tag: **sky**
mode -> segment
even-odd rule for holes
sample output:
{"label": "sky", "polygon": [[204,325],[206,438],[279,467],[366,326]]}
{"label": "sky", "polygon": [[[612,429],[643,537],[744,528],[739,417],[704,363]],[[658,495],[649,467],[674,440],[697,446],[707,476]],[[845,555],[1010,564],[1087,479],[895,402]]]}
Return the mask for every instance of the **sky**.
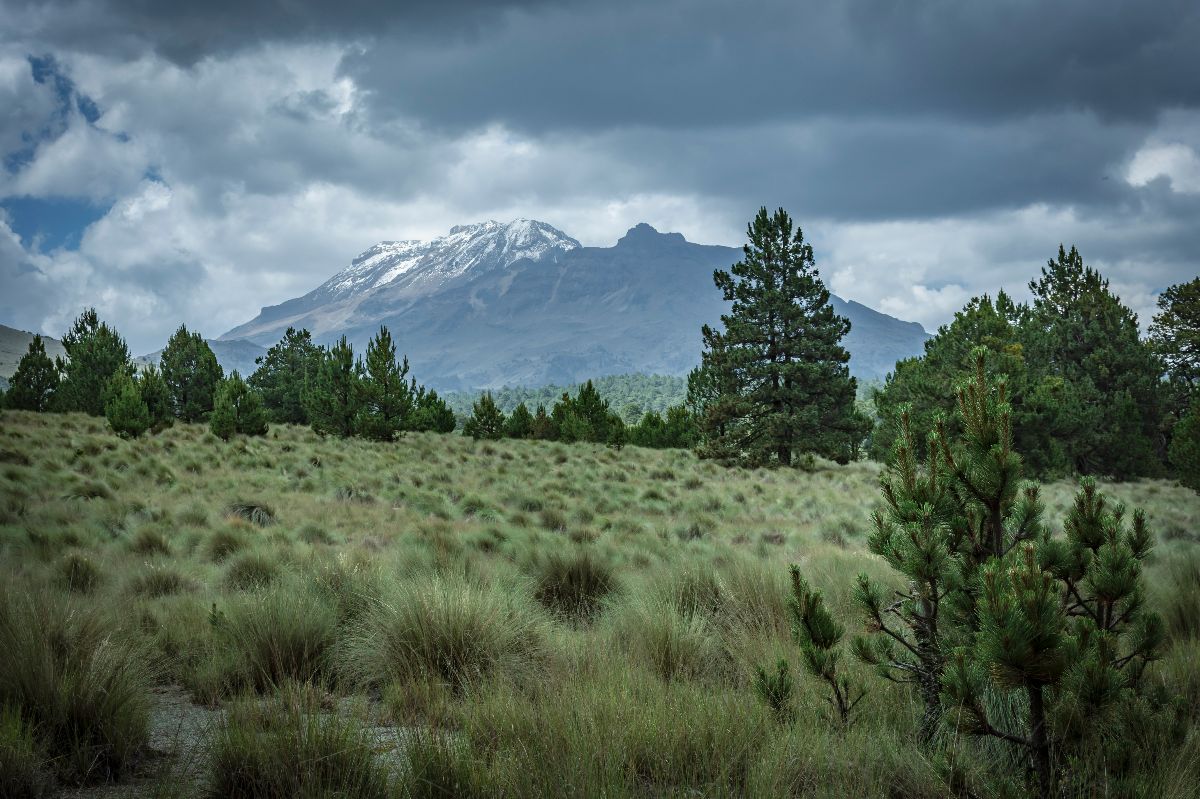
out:
{"label": "sky", "polygon": [[1060,244],[1075,245],[1147,325],[1162,289],[1200,274],[1200,6],[1195,0],[997,0],[965,3],[960,0],[681,0],[316,2],[312,0],[0,0],[0,323],[59,336],[83,307],[94,306],[126,336],[135,354],[157,350],[180,322],[213,338],[256,315],[260,308],[308,292],[379,240],[430,238],[459,223],[527,217],[546,221],[588,245],[609,246],[639,221],[702,243],[742,244],[747,222],[760,206],[787,208],[813,244],[820,273],[835,293],[934,330],[975,295],[1004,288],[1019,299]]}

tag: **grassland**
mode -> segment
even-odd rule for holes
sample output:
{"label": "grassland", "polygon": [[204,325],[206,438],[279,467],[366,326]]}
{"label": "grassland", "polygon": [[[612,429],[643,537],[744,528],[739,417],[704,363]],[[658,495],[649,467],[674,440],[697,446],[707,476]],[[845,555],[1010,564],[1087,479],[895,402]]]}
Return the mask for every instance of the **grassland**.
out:
{"label": "grassland", "polygon": [[[0,430],[0,794],[219,796],[880,796],[1012,795],[1021,773],[1003,749],[956,739],[931,756],[914,743],[918,709],[911,699],[852,664],[871,692],[854,727],[844,734],[830,728],[821,687],[801,676],[795,723],[782,725],[761,705],[750,685],[755,664],[798,659],[787,630],[785,587],[787,564],[798,563],[852,632],[861,625],[848,594],[855,573],[891,580],[887,567],[864,550],[868,515],[876,500],[878,464],[822,465],[810,472],[726,469],[683,452],[522,441],[477,442],[458,436],[408,435],[393,445],[319,438],[306,428],[275,427],[266,438],[221,442],[199,426],[179,425],[153,437],[123,442],[99,418],[5,412]],[[1147,509],[1158,543],[1149,571],[1150,599],[1166,617],[1170,648],[1152,676],[1185,697],[1193,713],[1185,744],[1166,755],[1138,789],[1155,796],[1193,797],[1200,772],[1200,497],[1164,481],[1103,486],[1115,499]],[[1074,489],[1063,481],[1045,487],[1049,519],[1058,524]]]}

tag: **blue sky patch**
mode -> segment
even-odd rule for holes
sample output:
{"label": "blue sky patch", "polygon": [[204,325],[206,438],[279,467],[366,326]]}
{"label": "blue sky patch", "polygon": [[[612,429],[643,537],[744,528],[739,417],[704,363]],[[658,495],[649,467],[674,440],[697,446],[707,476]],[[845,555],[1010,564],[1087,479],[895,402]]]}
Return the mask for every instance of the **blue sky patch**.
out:
{"label": "blue sky patch", "polygon": [[77,249],[85,229],[105,215],[111,206],[98,205],[86,200],[67,198],[47,198],[14,197],[0,200],[0,208],[4,209],[10,225],[26,249],[36,248],[43,252],[61,248]]}

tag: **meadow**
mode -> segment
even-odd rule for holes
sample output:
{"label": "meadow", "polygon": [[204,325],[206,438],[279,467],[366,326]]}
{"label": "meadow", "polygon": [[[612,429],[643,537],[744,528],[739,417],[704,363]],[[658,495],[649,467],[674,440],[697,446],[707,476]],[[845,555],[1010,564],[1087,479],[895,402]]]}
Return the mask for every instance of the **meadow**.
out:
{"label": "meadow", "polygon": [[[0,428],[0,795],[284,797],[289,796],[812,796],[915,797],[1020,795],[1020,765],[1006,748],[968,738],[949,741],[934,754],[916,743],[919,703],[850,659],[847,666],[869,692],[848,731],[832,725],[823,687],[804,674],[788,626],[788,566],[797,563],[852,634],[864,624],[849,595],[856,573],[894,584],[893,572],[865,548],[881,465],[817,463],[810,471],[725,468],[688,452],[409,433],[394,444],[319,437],[306,427],[274,426],[266,437],[222,442],[200,425],[178,424],[154,436],[123,441],[99,417],[6,411]],[[1157,543],[1148,568],[1149,601],[1165,618],[1169,646],[1150,676],[1183,697],[1190,710],[1182,746],[1172,748],[1133,789],[1147,796],[1191,797],[1200,778],[1200,496],[1166,480],[1102,484],[1112,499],[1146,509]],[[752,690],[754,668],[789,659],[798,684],[794,721],[781,723]],[[1063,480],[1044,487],[1048,521],[1058,527],[1076,487]]]}

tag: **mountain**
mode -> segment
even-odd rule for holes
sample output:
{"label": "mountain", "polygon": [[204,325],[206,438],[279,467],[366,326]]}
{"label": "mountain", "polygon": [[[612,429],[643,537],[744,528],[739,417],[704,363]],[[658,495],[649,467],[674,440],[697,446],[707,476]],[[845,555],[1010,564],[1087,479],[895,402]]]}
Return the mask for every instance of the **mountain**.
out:
{"label": "mountain", "polygon": [[[243,377],[250,376],[257,368],[255,359],[266,354],[267,348],[243,339],[210,339],[206,340],[226,375],[237,370]],[[135,357],[134,362],[140,369],[152,364],[157,365],[161,359],[162,349],[153,353]]]}
{"label": "mountain", "polygon": [[[419,380],[443,391],[522,385],[568,384],[592,377],[635,372],[682,375],[699,363],[702,323],[716,324],[727,306],[712,281],[713,269],[728,267],[742,257],[741,249],[691,243],[678,233],[661,233],[645,223],[633,227],[613,247],[587,247],[545,223],[524,219],[505,224],[491,222],[453,227],[448,235],[428,241],[382,242],[356,257],[351,265],[308,294],[262,310],[256,318],[226,333],[221,340],[244,339],[266,347],[276,342],[288,326],[309,329],[317,342],[328,343],[345,334],[360,352],[381,324],[389,327]],[[879,379],[893,368],[896,359],[921,353],[928,334],[917,324],[892,318],[860,304],[833,297],[834,308],[853,323],[845,343],[852,354],[851,371],[862,379]]]}
{"label": "mountain", "polygon": [[[0,390],[7,390],[9,380],[15,372],[20,360],[28,351],[29,344],[34,338],[34,333],[0,325]],[[65,356],[65,350],[58,339],[43,335],[42,339],[47,353],[52,360],[56,356]]]}

